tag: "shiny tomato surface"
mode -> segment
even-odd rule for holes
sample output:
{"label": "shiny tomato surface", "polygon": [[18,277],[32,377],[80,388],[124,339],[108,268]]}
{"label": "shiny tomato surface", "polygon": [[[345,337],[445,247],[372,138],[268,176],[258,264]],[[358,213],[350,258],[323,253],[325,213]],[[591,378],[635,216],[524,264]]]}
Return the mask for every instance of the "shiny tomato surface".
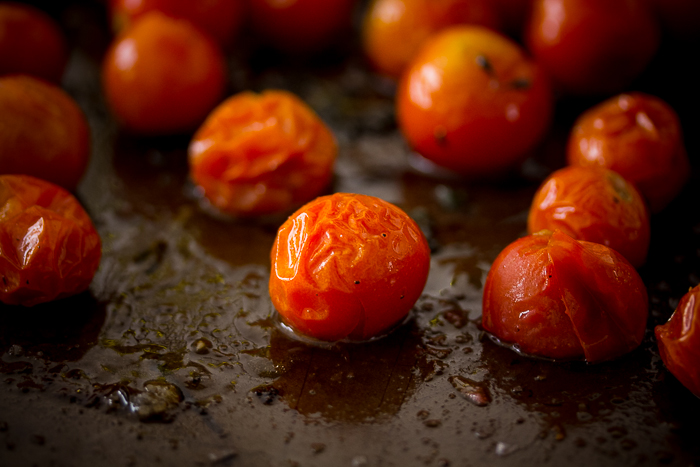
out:
{"label": "shiny tomato surface", "polygon": [[577,239],[603,244],[619,252],[636,267],[640,267],[645,262],[650,242],[650,223],[648,210],[639,192],[628,182],[615,172],[599,167],[581,167],[569,166],[553,173],[540,187],[534,197],[528,216],[528,232],[534,233],[544,229],[551,230],[560,230]]}
{"label": "shiny tomato surface", "polygon": [[690,175],[690,165],[683,141],[680,121],[674,110],[660,98],[641,93],[629,93],[613,97],[587,111],[577,119],[570,136],[567,151],[568,164],[580,166],[602,166],[617,172],[635,185],[648,202],[653,212],[661,211],[681,190]]}
{"label": "shiny tomato surface", "polygon": [[134,132],[144,134],[167,134],[191,131],[200,123],[221,98],[225,84],[225,63],[221,50],[215,42],[186,20],[178,20],[157,12],[151,12],[144,15],[115,39],[107,52],[103,65],[103,85],[108,104],[124,126]]}
{"label": "shiny tomato surface", "polygon": [[690,290],[687,294],[683,296],[674,313],[666,324],[655,327],[655,333],[661,357],[665,365],[674,376],[696,396],[700,397],[700,285]]}
{"label": "shiny tomato surface", "polygon": [[495,260],[487,276],[484,290],[482,320],[483,328],[505,343],[513,344],[518,350],[527,354],[556,359],[584,358],[591,363],[612,359],[633,350],[641,343],[645,332],[648,310],[646,288],[633,266],[617,252],[600,244],[576,240],[562,232],[543,231],[517,240],[503,250]]}
{"label": "shiny tomato surface", "polygon": [[70,193],[54,184],[27,175],[0,175],[0,299],[5,304],[30,306],[79,293],[87,289],[91,282],[101,258],[101,240],[90,219],[79,203]]}
{"label": "shiny tomato surface", "polygon": [[0,78],[0,174],[29,174],[53,182],[71,191],[75,190],[85,171],[89,161],[91,146],[89,128],[84,114],[75,101],[59,87],[42,80],[26,75],[13,75]]}
{"label": "shiny tomato surface", "polygon": [[315,113],[295,95],[285,91],[268,90],[261,94],[246,92],[232,96],[217,107],[195,134],[189,148],[190,175],[212,205],[227,214],[247,216],[288,211],[312,199],[328,186],[331,179],[338,146],[331,132]]}
{"label": "shiny tomato surface", "polygon": [[470,177],[497,174],[517,165],[541,139],[549,127],[553,103],[549,82],[536,64],[529,59],[518,45],[494,31],[479,26],[455,26],[438,33],[425,43],[401,79],[397,93],[397,117],[401,131],[416,152],[438,165]]}
{"label": "shiny tomato surface", "polygon": [[273,304],[285,322],[300,334],[325,341],[334,341],[343,339],[366,340],[382,334],[405,318],[422,292],[426,282],[430,265],[430,252],[426,240],[417,224],[399,208],[378,198],[357,194],[337,193],[318,198],[304,206],[290,217],[279,229],[271,254],[272,268],[269,289]]}

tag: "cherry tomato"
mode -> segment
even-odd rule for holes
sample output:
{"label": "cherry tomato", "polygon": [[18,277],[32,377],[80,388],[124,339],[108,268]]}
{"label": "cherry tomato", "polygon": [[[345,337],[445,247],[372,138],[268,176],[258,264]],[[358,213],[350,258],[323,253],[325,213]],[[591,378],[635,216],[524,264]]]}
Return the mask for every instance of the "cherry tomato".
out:
{"label": "cherry tomato", "polygon": [[501,252],[494,262],[487,276],[484,290],[482,320],[483,328],[502,341],[527,354],[557,359],[570,359],[584,357],[589,363],[612,359],[633,350],[641,343],[645,332],[648,310],[646,288],[633,266],[617,252],[603,245],[574,239],[562,232],[542,231],[515,241]]}
{"label": "cherry tomato", "polygon": [[0,173],[29,174],[53,182],[71,191],[75,190],[85,171],[89,160],[91,147],[89,129],[85,116],[75,101],[60,88],[42,80],[25,75],[0,77]]}
{"label": "cherry tomato", "polygon": [[54,184],[27,175],[0,175],[0,275],[2,279],[0,286],[0,301],[7,304],[29,306],[69,296],[87,290],[101,259],[101,240],[89,217],[78,202],[70,193]]}
{"label": "cherry tomato", "polygon": [[0,75],[21,73],[39,77],[54,82],[60,82],[68,57],[67,45],[62,31],[56,22],[42,11],[28,5],[10,2],[1,2],[0,7]]}
{"label": "cherry tomato", "polygon": [[672,108],[659,98],[640,93],[618,95],[590,109],[578,118],[570,135],[567,151],[568,164],[582,166],[602,166],[615,171],[634,184],[647,200],[653,212],[659,212],[679,193],[690,175],[690,165],[683,141],[681,127],[678,117]]}
{"label": "cherry tomato", "polygon": [[565,92],[575,94],[594,94],[619,92],[644,70],[656,52],[660,39],[659,27],[647,0],[534,0],[530,19],[526,29],[526,43],[538,62],[549,72],[553,79]]}
{"label": "cherry tomato", "polygon": [[337,145],[331,132],[313,111],[297,97],[289,92],[272,90],[259,94],[244,92],[227,99],[214,110],[194,136],[189,149],[190,175],[212,205],[227,214],[240,215],[257,215],[288,211],[314,198],[329,185],[337,152]]}
{"label": "cherry tomato", "polygon": [[460,24],[476,24],[496,29],[499,25],[498,17],[488,0],[373,0],[365,15],[363,27],[363,40],[365,52],[378,71],[395,78],[398,78],[425,40],[438,31],[450,26]]}
{"label": "cherry tomato", "polygon": [[558,229],[577,239],[598,243],[614,249],[623,255],[635,268],[645,263],[650,241],[650,223],[648,210],[639,192],[628,182],[615,172],[603,168],[570,166],[554,172],[540,187],[534,197],[528,216],[528,230],[530,234],[544,229],[553,230]]}
{"label": "cherry tomato", "polygon": [[357,194],[337,193],[311,201],[295,213],[280,227],[271,252],[272,270],[269,287],[273,304],[285,322],[300,334],[325,341],[334,341],[342,339],[366,340],[383,333],[404,319],[421,294],[426,282],[430,263],[430,252],[425,238],[416,223],[399,208],[378,198]]}
{"label": "cherry tomato", "polygon": [[165,134],[191,131],[201,122],[221,98],[225,84],[225,67],[224,58],[218,45],[187,21],[174,19],[157,12],[151,12],[144,15],[114,41],[108,51],[103,64],[103,84],[108,103],[116,115],[126,127],[135,132],[145,134]]}
{"label": "cherry tomato", "polygon": [[549,125],[553,106],[549,83],[539,68],[525,56],[524,52],[518,45],[496,32],[477,26],[455,26],[436,34],[424,45],[402,77],[397,93],[397,115],[400,128],[411,146],[421,155],[439,165],[468,176],[490,175],[504,171],[520,162],[545,134]]}
{"label": "cherry tomato", "polygon": [[665,365],[674,376],[696,396],[700,397],[700,352],[700,285],[690,290],[687,294],[683,296],[674,313],[666,324],[655,327],[655,333],[661,357]]}

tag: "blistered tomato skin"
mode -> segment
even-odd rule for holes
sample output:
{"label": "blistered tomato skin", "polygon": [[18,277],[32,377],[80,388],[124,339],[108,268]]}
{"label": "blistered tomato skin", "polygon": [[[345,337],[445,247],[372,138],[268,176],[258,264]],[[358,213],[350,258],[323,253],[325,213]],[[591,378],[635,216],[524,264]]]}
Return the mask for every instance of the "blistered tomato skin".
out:
{"label": "blistered tomato skin", "polygon": [[597,167],[580,167],[570,166],[554,172],[543,183],[535,194],[528,216],[528,233],[534,233],[544,229],[551,230],[559,229],[576,239],[599,243],[616,250],[637,268],[643,265],[646,260],[650,242],[650,223],[648,210],[644,201],[638,191],[618,174],[612,171]]}
{"label": "blistered tomato skin", "polygon": [[304,206],[290,217],[279,229],[271,254],[272,267],[269,289],[273,304],[285,322],[302,335],[325,341],[349,340],[360,341],[381,335],[403,320],[421,294],[427,279],[430,263],[430,252],[425,238],[416,223],[399,208],[378,198],[355,194],[338,193],[318,198]]}
{"label": "blistered tomato skin", "polygon": [[695,395],[700,397],[700,358],[700,286],[696,286],[684,295],[668,322],[655,328],[655,333],[661,357],[665,365],[677,379]]}
{"label": "blistered tomato skin", "polygon": [[671,107],[659,98],[641,93],[629,93],[613,97],[583,113],[577,120],[570,135],[567,151],[567,158],[570,165],[585,166],[601,166],[615,171],[634,184],[648,202],[652,212],[659,212],[676,197],[690,176],[690,164],[684,144],[679,118]]}
{"label": "blistered tomato skin", "polygon": [[290,211],[318,195],[329,185],[337,152],[337,145],[331,132],[313,111],[295,95],[285,91],[268,90],[260,94],[246,92],[235,95],[225,101],[214,110],[194,136],[189,148],[190,175],[212,205],[224,213],[239,216],[250,216]]}
{"label": "blistered tomato skin", "polygon": [[558,359],[571,359],[582,358],[591,363],[613,359],[631,351],[641,343],[645,332],[648,309],[646,288],[634,267],[617,252],[600,244],[575,240],[562,232],[543,231],[517,240],[503,250],[493,263],[486,280],[483,301],[482,322],[483,328],[505,343],[515,345],[521,352],[537,356]]}
{"label": "blistered tomato skin", "polygon": [[6,304],[31,306],[76,294],[87,289],[99,265],[101,254],[101,240],[90,219],[79,203],[70,193],[54,184],[25,175],[0,175],[0,301]]}
{"label": "blistered tomato skin", "polygon": [[426,42],[402,77],[397,92],[397,117],[401,131],[416,152],[438,165],[469,177],[491,176],[508,170],[520,163],[547,132],[551,118],[553,101],[549,82],[537,65],[527,58],[523,50],[515,43],[494,31],[479,26],[455,26],[438,33]]}

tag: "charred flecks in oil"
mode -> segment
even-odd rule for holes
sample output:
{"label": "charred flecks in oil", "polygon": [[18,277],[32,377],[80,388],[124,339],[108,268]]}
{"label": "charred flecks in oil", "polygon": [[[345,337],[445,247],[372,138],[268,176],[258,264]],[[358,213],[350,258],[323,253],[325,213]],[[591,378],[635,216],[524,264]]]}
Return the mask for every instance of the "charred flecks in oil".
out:
{"label": "charred flecks in oil", "polygon": [[490,76],[494,75],[495,71],[489,59],[485,55],[481,55],[481,54],[476,56],[475,60],[477,65],[486,73]]}

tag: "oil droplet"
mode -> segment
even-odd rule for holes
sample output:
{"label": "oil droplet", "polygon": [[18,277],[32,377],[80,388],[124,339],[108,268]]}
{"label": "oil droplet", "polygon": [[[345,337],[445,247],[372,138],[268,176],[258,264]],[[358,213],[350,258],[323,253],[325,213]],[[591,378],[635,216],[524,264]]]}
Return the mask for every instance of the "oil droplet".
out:
{"label": "oil droplet", "polygon": [[487,389],[481,384],[459,375],[449,376],[449,380],[453,387],[467,400],[473,404],[480,407],[488,405],[491,401],[491,399]]}
{"label": "oil droplet", "polygon": [[205,338],[201,338],[194,341],[191,346],[195,353],[202,355],[208,354],[210,350],[213,346],[212,342]]}

